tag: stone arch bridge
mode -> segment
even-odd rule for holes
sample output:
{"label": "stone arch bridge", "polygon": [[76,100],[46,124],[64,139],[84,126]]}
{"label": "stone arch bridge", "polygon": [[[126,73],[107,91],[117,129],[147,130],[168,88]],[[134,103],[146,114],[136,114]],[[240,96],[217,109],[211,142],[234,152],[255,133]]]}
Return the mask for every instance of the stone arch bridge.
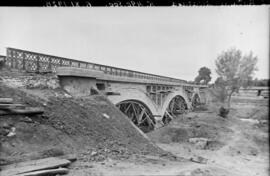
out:
{"label": "stone arch bridge", "polygon": [[61,87],[74,96],[80,97],[87,96],[98,93],[106,95],[109,100],[115,105],[125,114],[129,117],[132,122],[145,132],[152,130],[161,124],[162,125],[167,123],[177,115],[191,110],[200,103],[205,103],[206,100],[204,91],[207,86],[189,84],[184,80],[140,72],[124,69],[93,63],[81,61],[49,55],[12,48],[7,48],[7,55],[5,59],[5,64],[7,67],[38,73],[50,72],[55,73],[58,75]]}

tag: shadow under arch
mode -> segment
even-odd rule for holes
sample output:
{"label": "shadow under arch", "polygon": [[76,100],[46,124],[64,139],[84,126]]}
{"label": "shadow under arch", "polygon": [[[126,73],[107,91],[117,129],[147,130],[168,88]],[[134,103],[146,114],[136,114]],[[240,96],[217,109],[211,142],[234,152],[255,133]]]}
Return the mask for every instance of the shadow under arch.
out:
{"label": "shadow under arch", "polygon": [[187,96],[185,95],[180,91],[179,92],[175,92],[169,96],[168,96],[163,105],[162,110],[162,115],[163,113],[162,120],[164,124],[165,124],[169,123],[172,119],[176,117],[177,115],[185,113],[186,111],[187,110],[193,108],[190,106],[192,106],[189,102]]}
{"label": "shadow under arch", "polygon": [[148,106],[143,102],[135,99],[129,99],[120,102],[116,104],[116,107],[118,107],[120,111],[126,115],[134,124],[144,132],[146,133],[150,131],[154,130],[156,122],[152,113]]}

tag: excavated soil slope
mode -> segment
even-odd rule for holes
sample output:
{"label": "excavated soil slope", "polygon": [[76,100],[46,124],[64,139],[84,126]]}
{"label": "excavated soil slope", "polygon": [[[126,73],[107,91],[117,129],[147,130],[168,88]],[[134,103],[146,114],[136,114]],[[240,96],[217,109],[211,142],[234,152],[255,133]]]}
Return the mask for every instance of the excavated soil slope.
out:
{"label": "excavated soil slope", "polygon": [[[63,96],[46,97],[44,93],[54,95],[55,93],[65,95],[67,94],[61,90],[43,89],[36,89],[28,90],[24,88],[12,88],[5,85],[3,80],[0,84],[0,97],[8,97],[13,98],[15,103],[20,103],[34,107],[43,107],[45,111],[42,115],[27,116],[23,115],[10,115],[0,116],[0,124],[1,146],[0,150],[1,164],[7,164],[19,161],[41,158],[48,156],[55,156],[64,154],[75,153],[87,160],[102,160],[108,156],[118,158],[126,158],[133,153],[142,154],[150,154],[154,155],[163,153],[163,151],[152,143],[140,133],[128,119],[103,96],[97,95],[82,99],[76,99],[71,97],[67,98]],[[16,130],[16,136],[7,137],[7,129],[11,129],[14,126]],[[41,91],[43,94],[39,94]]]}
{"label": "excavated soil slope", "polygon": [[[175,169],[176,175],[203,176],[244,176],[248,175],[265,176],[269,175],[269,113],[268,100],[258,97],[232,97],[231,111],[226,119],[218,115],[218,110],[221,103],[215,98],[210,99],[206,108],[202,111],[197,111],[180,116],[176,118],[167,126],[147,134],[151,140],[155,141],[156,144],[165,150],[169,151],[180,157],[189,158],[199,156],[205,158],[207,162],[196,166],[192,164],[183,169],[190,174],[184,174],[184,172],[180,172]],[[195,173],[196,169],[201,169],[204,173],[199,172]]]}

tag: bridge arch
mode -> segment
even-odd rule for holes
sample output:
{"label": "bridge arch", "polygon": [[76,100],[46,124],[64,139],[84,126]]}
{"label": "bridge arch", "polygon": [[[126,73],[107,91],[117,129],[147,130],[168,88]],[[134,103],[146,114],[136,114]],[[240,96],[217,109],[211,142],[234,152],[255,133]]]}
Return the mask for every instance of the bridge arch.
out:
{"label": "bridge arch", "polygon": [[147,95],[147,94],[142,91],[138,89],[126,88],[124,88],[117,91],[121,92],[120,95],[121,96],[109,96],[108,98],[112,103],[116,105],[127,100],[134,100],[138,102],[140,102],[146,106],[149,110],[153,116],[158,116],[160,115],[159,110],[157,106]]}
{"label": "bridge arch", "polygon": [[[132,120],[134,124],[138,126],[142,131],[147,132],[151,130],[145,129],[147,130],[142,129],[139,122],[143,116],[144,121],[148,116],[152,120],[154,125],[158,124],[162,121],[165,125],[178,114],[182,114],[187,110],[192,110],[193,105],[191,100],[196,97],[200,98],[200,94],[196,91],[190,98],[186,93],[185,90],[180,88],[172,91],[165,96],[161,104],[157,105],[150,97],[145,91],[140,88],[126,88],[128,87],[120,88],[118,87],[115,91],[120,93],[120,95],[116,95],[108,96],[108,99],[122,111],[126,115]],[[172,107],[172,102],[176,102],[177,105]],[[151,122],[147,124],[152,128]],[[143,115],[143,111],[146,111],[145,115]],[[128,109],[132,107],[134,110]]]}
{"label": "bridge arch", "polygon": [[148,132],[154,129],[155,127],[156,121],[155,116],[159,115],[158,110],[158,108],[146,93],[139,89],[129,88],[122,88],[120,89],[116,90],[120,92],[120,95],[116,96],[109,96],[108,98],[112,103],[118,107],[120,111],[126,115],[134,124],[144,132]]}
{"label": "bridge arch", "polygon": [[132,122],[144,132],[146,133],[147,132],[154,130],[156,122],[154,117],[152,113],[147,106],[147,105],[142,102],[139,101],[134,99],[129,99],[131,100],[126,100],[118,103],[117,105],[116,103],[116,107],[118,107],[120,111],[126,115]]}
{"label": "bridge arch", "polygon": [[191,107],[192,107],[190,102],[188,101],[188,97],[186,95],[183,91],[184,90],[177,90],[169,94],[166,98],[163,103],[163,105],[160,112],[162,116],[162,117],[166,116],[168,112],[168,108],[175,99],[181,100],[184,105],[185,110],[191,109]]}

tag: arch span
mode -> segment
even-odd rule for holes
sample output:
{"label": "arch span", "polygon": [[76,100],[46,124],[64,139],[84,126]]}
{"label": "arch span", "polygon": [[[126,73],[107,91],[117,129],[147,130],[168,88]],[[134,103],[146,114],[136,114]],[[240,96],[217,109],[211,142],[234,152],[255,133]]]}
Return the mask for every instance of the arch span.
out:
{"label": "arch span", "polygon": [[154,129],[155,127],[156,122],[151,112],[148,107],[144,103],[137,100],[127,100],[120,102],[117,104],[116,105],[122,113],[123,113],[138,127],[144,132],[148,132]]}
{"label": "arch span", "polygon": [[[175,117],[179,114],[183,113],[187,110],[192,110],[192,101],[188,97],[184,89],[178,89],[174,90],[168,94],[162,99],[162,103],[158,105],[151,99],[147,93],[140,89],[130,88],[122,88],[117,90],[121,95],[113,96],[108,96],[108,98],[113,104],[117,105],[122,104],[120,110],[125,114],[131,119],[133,119],[133,122],[139,127],[138,124],[139,124],[138,119],[145,118],[146,115],[139,114],[143,112],[142,109],[147,109],[149,115],[148,116],[152,119],[154,124],[163,124],[159,122],[163,122],[165,124]],[[133,111],[129,109],[132,105],[136,107]],[[137,120],[133,118],[136,116]],[[134,114],[138,114],[136,115],[134,117]],[[199,98],[199,93],[198,96]]]}
{"label": "arch span", "polygon": [[191,109],[191,104],[188,100],[188,98],[185,93],[181,90],[176,90],[178,91],[175,91],[169,94],[166,98],[161,109],[162,118],[164,116],[168,107],[173,99],[177,97],[181,97],[184,101],[186,108],[187,109]]}
{"label": "arch span", "polygon": [[120,96],[109,96],[108,99],[115,105],[120,103],[121,102],[128,100],[135,100],[139,102],[141,102],[149,109],[151,113],[154,117],[156,116],[160,116],[159,109],[155,103],[147,96],[147,94],[142,91],[138,89],[122,89],[118,91],[121,92]]}

